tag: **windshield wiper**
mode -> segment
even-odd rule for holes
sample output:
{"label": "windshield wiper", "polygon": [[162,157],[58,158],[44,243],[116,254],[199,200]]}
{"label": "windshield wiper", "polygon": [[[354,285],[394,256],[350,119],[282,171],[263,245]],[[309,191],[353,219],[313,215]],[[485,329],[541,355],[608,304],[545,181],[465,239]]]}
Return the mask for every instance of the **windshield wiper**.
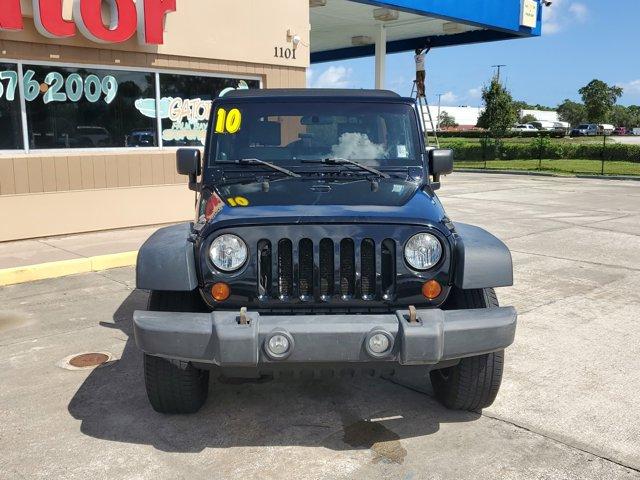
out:
{"label": "windshield wiper", "polygon": [[324,158],[326,159],[312,160],[302,160],[302,163],[317,163],[327,165],[352,165],[376,175],[383,178],[390,178],[388,174],[382,172],[374,168],[357,162],[352,160],[341,158]]}
{"label": "windshield wiper", "polygon": [[264,166],[279,172],[298,179],[300,175],[296,173],[282,167],[276,165],[272,163],[261,160],[254,158],[247,158],[245,159],[234,160],[226,161],[217,161],[214,163],[221,164],[250,165],[257,165]]}

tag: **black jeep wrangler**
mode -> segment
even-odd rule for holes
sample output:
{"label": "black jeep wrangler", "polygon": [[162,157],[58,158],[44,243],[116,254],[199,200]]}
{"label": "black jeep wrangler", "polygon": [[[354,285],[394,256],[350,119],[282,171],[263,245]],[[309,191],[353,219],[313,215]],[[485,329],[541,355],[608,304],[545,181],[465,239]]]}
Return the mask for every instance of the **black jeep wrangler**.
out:
{"label": "black jeep wrangler", "polygon": [[501,241],[478,227],[451,222],[435,193],[442,175],[453,172],[453,152],[427,147],[414,100],[389,92],[357,90],[258,90],[233,92],[214,101],[204,155],[197,148],[177,151],[177,171],[189,177],[189,186],[198,196],[195,222],[160,229],[140,249],[137,266],[137,288],[151,291],[147,310],[133,314],[136,344],[143,350],[146,388],[153,409],[165,413],[195,413],[206,401],[210,375],[231,377],[371,373],[391,375],[408,368],[430,379],[438,399],[450,409],[477,410],[490,405],[496,397],[502,378],[504,349],[513,342],[517,316],[514,307],[500,308],[493,288],[512,285],[511,253]]}

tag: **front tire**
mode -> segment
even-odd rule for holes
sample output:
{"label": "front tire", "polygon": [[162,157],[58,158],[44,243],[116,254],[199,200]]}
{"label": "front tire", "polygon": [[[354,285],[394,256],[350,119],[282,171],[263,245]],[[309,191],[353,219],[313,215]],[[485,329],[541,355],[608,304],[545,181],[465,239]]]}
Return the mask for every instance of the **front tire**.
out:
{"label": "front tire", "polygon": [[[436,397],[445,407],[456,410],[477,411],[490,406],[494,401],[498,393],[502,380],[504,360],[504,350],[478,356],[464,358],[455,366],[430,372],[430,376]],[[493,289],[457,290],[452,291],[451,297],[447,302],[449,308],[459,309],[495,308],[499,306],[498,299]]]}
{"label": "front tire", "polygon": [[[195,413],[203,406],[207,399],[209,384],[209,372],[195,367],[189,362],[158,357],[144,354],[144,373],[146,390],[149,401],[155,411],[165,414],[190,414]],[[185,312],[197,312],[204,311],[205,306],[197,291],[189,292],[173,292],[151,291],[147,308],[152,311]]]}
{"label": "front tire", "polygon": [[167,359],[144,354],[144,368],[145,382],[148,399],[155,411],[165,414],[189,414],[196,413],[205,403],[208,395],[209,375],[208,371],[195,368],[188,362]]}

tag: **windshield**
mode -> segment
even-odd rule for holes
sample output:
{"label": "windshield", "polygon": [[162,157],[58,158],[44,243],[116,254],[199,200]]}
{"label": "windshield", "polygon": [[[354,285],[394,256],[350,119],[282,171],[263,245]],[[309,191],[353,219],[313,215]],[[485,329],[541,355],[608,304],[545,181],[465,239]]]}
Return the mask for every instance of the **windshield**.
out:
{"label": "windshield", "polygon": [[307,102],[265,103],[225,102],[213,111],[210,165],[220,162],[244,159],[257,159],[285,167],[310,166],[304,161],[332,158],[339,158],[357,161],[362,164],[375,167],[421,166],[420,146],[415,114],[411,105],[376,103],[329,103]]}
{"label": "windshield", "polygon": [[577,128],[582,129],[589,129],[590,127],[590,126],[586,124],[582,124]]}

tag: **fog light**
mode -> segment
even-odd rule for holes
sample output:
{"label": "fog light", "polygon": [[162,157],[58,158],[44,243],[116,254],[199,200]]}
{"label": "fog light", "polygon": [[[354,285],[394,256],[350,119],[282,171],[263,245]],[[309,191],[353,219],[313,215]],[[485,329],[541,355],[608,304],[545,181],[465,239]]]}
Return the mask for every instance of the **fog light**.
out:
{"label": "fog light", "polygon": [[225,301],[229,298],[230,294],[230,288],[228,284],[222,282],[214,284],[211,288],[211,294],[214,299],[219,302]]}
{"label": "fog light", "polygon": [[265,349],[268,356],[274,359],[283,359],[289,356],[293,349],[293,338],[285,332],[277,332],[270,334],[272,335],[265,340]]}
{"label": "fog light", "polygon": [[282,355],[288,351],[290,346],[289,341],[284,335],[275,335],[270,338],[268,343],[268,347],[271,353],[278,356]]}
{"label": "fog light", "polygon": [[424,283],[422,287],[422,293],[424,297],[430,300],[433,300],[440,296],[442,292],[442,288],[440,284],[435,280],[431,280]]}
{"label": "fog light", "polygon": [[387,336],[383,334],[379,333],[372,336],[369,340],[369,347],[372,352],[377,354],[381,354],[385,352],[389,349],[390,342]]}
{"label": "fog light", "polygon": [[365,347],[370,356],[378,358],[386,357],[392,351],[394,342],[393,336],[388,332],[379,329],[372,331],[366,336]]}

